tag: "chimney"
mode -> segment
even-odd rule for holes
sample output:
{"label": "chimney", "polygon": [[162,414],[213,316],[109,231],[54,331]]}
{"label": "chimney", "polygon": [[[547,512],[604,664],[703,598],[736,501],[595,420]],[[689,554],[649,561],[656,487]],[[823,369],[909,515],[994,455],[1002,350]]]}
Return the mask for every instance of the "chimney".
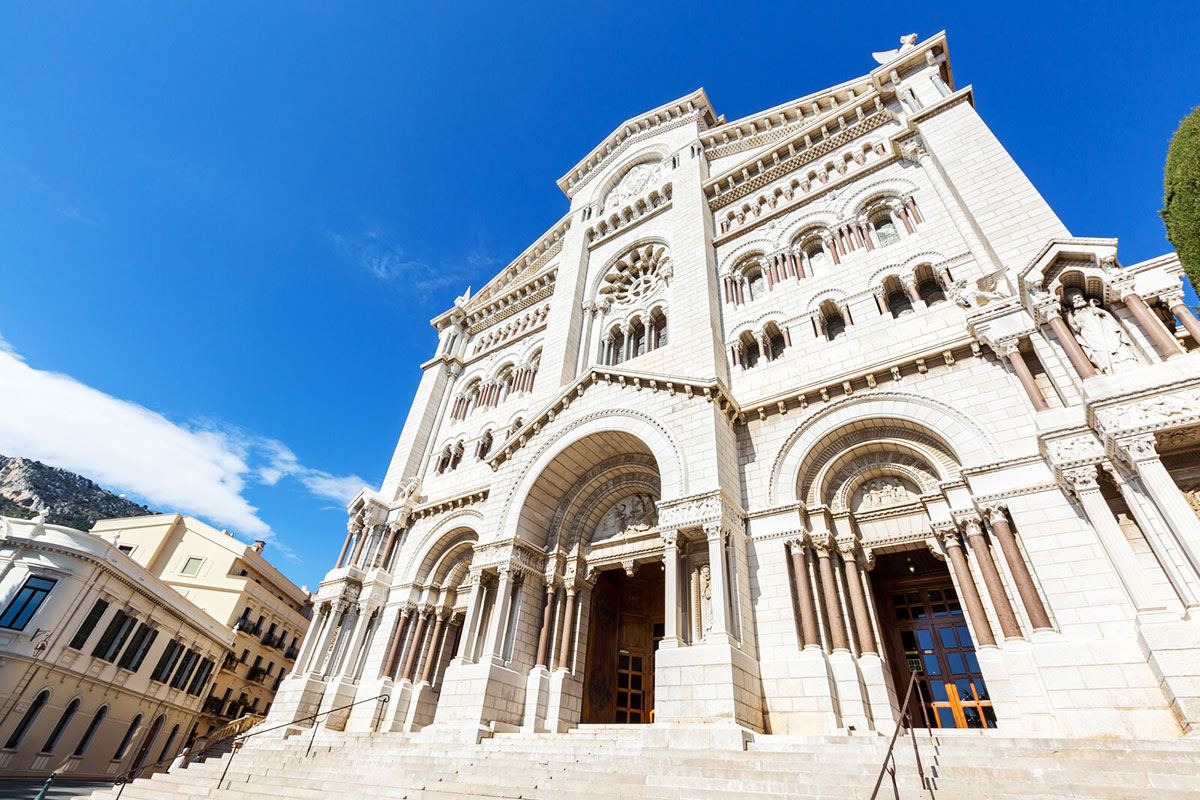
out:
{"label": "chimney", "polygon": [[253,544],[251,549],[256,552],[261,553],[265,546],[265,540],[254,540]]}

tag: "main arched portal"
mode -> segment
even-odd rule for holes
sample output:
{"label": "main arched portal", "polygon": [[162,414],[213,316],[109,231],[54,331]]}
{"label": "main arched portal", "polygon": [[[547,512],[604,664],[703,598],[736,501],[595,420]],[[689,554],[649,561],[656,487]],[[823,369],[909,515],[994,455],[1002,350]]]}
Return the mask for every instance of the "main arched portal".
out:
{"label": "main arched portal", "polygon": [[639,723],[652,721],[655,649],[663,634],[663,549],[657,526],[662,483],[658,462],[649,446],[630,432],[609,430],[592,433],[567,446],[542,469],[521,506],[518,531],[545,550],[547,590],[542,611],[544,627],[534,661],[551,675],[546,706],[549,718],[567,723]]}

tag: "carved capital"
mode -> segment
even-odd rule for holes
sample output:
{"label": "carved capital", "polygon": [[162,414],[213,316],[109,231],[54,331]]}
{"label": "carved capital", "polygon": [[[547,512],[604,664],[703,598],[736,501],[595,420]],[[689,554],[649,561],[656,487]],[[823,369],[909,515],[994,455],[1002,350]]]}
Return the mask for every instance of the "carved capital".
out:
{"label": "carved capital", "polygon": [[811,536],[809,539],[811,546],[818,556],[822,558],[828,558],[832,552],[836,549],[836,544],[834,538],[830,535],[822,535],[818,536]]}
{"label": "carved capital", "polygon": [[678,545],[679,533],[677,529],[668,529],[664,530],[660,530],[660,537],[663,543],[664,548],[669,549],[677,549]]}
{"label": "carved capital", "polygon": [[1158,292],[1158,297],[1169,309],[1173,309],[1177,306],[1185,303],[1183,288],[1179,286]]}
{"label": "carved capital", "polygon": [[836,546],[839,553],[847,563],[856,563],[857,555],[860,549],[858,541],[854,537],[836,540]]}
{"label": "carved capital", "polygon": [[983,534],[982,523],[982,517],[974,514],[961,515],[957,520],[960,528],[965,535],[969,537]]}
{"label": "carved capital", "polygon": [[1020,339],[1016,337],[1012,337],[990,343],[992,350],[1001,358],[1006,359],[1019,352]]}
{"label": "carved capital", "polygon": [[785,543],[790,552],[803,555],[809,546],[809,537],[806,535],[789,538]]}
{"label": "carved capital", "polygon": [[724,543],[726,532],[720,520],[703,523],[702,528],[707,540],[711,541],[720,538]]}
{"label": "carved capital", "polygon": [[961,546],[958,537],[958,530],[957,525],[953,522],[934,522],[930,526],[934,537],[946,547],[957,547]]}
{"label": "carved capital", "polygon": [[1054,319],[1062,319],[1062,306],[1057,298],[1040,291],[1037,295],[1031,297],[1031,310],[1036,321],[1040,324],[1047,324]]}
{"label": "carved capital", "polygon": [[1136,464],[1160,459],[1154,434],[1144,434],[1120,439],[1116,441],[1116,452],[1124,460],[1132,464]]}
{"label": "carved capital", "polygon": [[903,159],[912,163],[919,163],[920,159],[929,156],[922,139],[917,136],[899,143],[900,154]]}
{"label": "carved capital", "polygon": [[1066,488],[1077,496],[1083,492],[1092,491],[1099,491],[1098,468],[1094,465],[1087,465],[1062,471],[1062,478]]}
{"label": "carved capital", "polygon": [[1007,505],[1003,503],[996,503],[979,508],[983,516],[993,525],[997,522],[1007,522],[1007,518],[1006,513]]}

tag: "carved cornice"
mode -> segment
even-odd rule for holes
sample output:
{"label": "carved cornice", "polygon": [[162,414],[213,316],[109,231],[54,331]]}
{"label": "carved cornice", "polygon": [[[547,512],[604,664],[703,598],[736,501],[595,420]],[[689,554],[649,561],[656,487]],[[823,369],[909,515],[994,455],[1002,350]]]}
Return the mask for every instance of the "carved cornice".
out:
{"label": "carved cornice", "polygon": [[455,509],[461,508],[486,501],[491,490],[486,487],[473,489],[466,493],[428,503],[412,510],[412,517],[414,521]]}
{"label": "carved cornice", "polygon": [[519,312],[525,310],[540,301],[551,297],[555,290],[557,268],[544,276],[544,285],[537,289],[506,304],[503,300],[499,302],[500,308],[485,316],[483,312],[472,316],[469,320],[473,319],[467,330],[468,335],[475,335]]}
{"label": "carved cornice", "polygon": [[710,525],[717,525],[726,530],[745,532],[744,514],[739,506],[721,491],[710,492],[658,503],[658,524],[660,528],[668,528],[677,530],[703,528]]}

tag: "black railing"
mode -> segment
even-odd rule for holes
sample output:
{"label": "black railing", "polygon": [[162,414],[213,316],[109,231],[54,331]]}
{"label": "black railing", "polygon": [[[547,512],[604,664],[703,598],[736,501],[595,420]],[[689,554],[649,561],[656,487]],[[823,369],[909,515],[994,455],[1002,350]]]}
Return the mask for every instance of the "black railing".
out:
{"label": "black railing", "polygon": [[284,654],[284,658],[288,660],[293,660],[298,656],[299,652],[298,648],[295,646],[290,646]]}
{"label": "black railing", "polygon": [[[378,702],[385,705],[390,699],[388,694],[382,694],[375,697],[365,699],[297,719],[287,723],[260,730],[252,730],[232,738],[232,744],[229,757],[215,788],[219,790],[226,777],[231,763],[245,741],[251,737],[281,729],[291,727],[299,723],[312,720],[313,733],[304,757],[310,755],[318,728],[316,721],[322,717],[369,702]],[[372,727],[373,733],[378,725],[378,715]]]}
{"label": "black railing", "polygon": [[918,674],[912,671],[901,707],[902,711],[884,757],[883,763],[870,799],[875,800],[879,792],[885,773],[891,776],[894,793],[897,800],[900,796],[896,779],[896,766],[894,754],[894,748],[899,735],[903,728],[907,727],[912,742],[917,771],[922,787],[925,788],[925,776],[915,736],[915,727],[912,723],[911,703],[915,687],[917,694],[917,699],[925,726],[929,729],[929,721],[924,701],[917,680]]}

